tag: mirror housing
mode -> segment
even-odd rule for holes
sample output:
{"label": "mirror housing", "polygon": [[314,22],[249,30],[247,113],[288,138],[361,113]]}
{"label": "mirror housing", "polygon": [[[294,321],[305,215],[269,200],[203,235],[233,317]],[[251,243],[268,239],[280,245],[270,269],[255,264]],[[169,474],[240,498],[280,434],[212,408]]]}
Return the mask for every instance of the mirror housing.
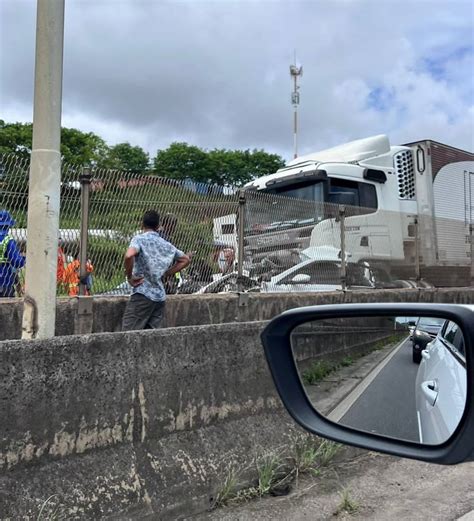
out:
{"label": "mirror housing", "polygon": [[[268,364],[278,392],[286,408],[297,423],[310,432],[335,441],[366,449],[404,457],[442,464],[450,464],[474,460],[474,387],[473,383],[474,317],[474,307],[448,304],[351,304],[347,305],[313,306],[287,311],[273,319],[266,327],[261,336]],[[295,327],[308,321],[350,317],[378,317],[387,315],[402,316],[429,316],[443,318],[456,322],[461,328],[465,342],[467,375],[466,406],[459,424],[449,439],[440,445],[431,446],[402,440],[398,440],[336,424],[325,418],[314,409],[302,385],[293,355],[290,337],[292,331]]]}

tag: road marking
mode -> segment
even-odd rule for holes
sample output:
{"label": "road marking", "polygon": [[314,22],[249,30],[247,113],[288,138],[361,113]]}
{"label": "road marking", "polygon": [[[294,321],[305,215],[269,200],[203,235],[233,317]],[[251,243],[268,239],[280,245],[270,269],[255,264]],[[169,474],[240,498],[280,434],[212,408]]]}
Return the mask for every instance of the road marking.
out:
{"label": "road marking", "polygon": [[349,395],[336,406],[326,418],[338,424],[341,419],[348,411],[356,401],[373,381],[381,371],[391,360],[398,352],[407,341],[408,337],[400,342],[400,344],[388,355],[383,359],[381,363],[370,372],[365,379],[360,382]]}

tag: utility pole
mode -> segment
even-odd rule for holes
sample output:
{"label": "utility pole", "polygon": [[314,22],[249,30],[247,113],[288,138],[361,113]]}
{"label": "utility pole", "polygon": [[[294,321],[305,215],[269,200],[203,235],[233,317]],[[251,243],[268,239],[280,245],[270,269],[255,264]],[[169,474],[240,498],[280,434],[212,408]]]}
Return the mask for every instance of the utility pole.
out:
{"label": "utility pole", "polygon": [[300,64],[299,67],[296,62],[296,50],[295,52],[295,61],[294,65],[290,65],[290,74],[293,79],[294,84],[293,91],[291,96],[291,100],[294,110],[294,158],[298,158],[298,142],[297,138],[298,130],[298,107],[300,99],[299,89],[298,82],[298,77],[301,77],[303,74],[303,68]]}
{"label": "utility pole", "polygon": [[37,0],[37,9],[33,134],[29,183],[26,272],[22,338],[53,338],[55,331],[57,255],[59,226],[61,163],[60,147],[63,53],[64,27],[64,0]]}

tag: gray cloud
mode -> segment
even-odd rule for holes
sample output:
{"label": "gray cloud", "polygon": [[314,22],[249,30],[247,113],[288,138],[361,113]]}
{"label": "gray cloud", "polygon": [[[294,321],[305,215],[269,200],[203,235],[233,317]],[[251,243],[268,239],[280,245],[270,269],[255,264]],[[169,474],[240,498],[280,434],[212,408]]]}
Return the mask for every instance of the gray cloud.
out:
{"label": "gray cloud", "polygon": [[[428,137],[461,147],[473,147],[473,117],[472,33],[474,16],[469,2],[443,2],[435,0],[402,3],[350,0],[318,1],[223,1],[219,2],[103,1],[76,1],[66,2],[63,108],[63,124],[99,133],[110,143],[127,140],[154,153],[174,140],[185,140],[204,147],[263,148],[291,157],[292,139],[289,66],[295,47],[305,70],[301,83],[301,153],[349,140],[385,131],[395,143]],[[8,120],[31,119],[33,90],[35,1],[1,0],[1,66],[0,95],[3,117]],[[376,88],[392,92],[388,106],[375,107],[369,102]],[[436,64],[436,70],[428,68],[426,63]]]}

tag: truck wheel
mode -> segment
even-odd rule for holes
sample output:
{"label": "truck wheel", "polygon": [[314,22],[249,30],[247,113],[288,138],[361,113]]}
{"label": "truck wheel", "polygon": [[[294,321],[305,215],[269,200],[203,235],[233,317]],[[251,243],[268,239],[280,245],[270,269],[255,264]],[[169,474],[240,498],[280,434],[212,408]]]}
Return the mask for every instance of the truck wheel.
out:
{"label": "truck wheel", "polygon": [[422,356],[421,355],[421,351],[415,351],[413,348],[412,354],[412,358],[414,363],[419,364],[420,364]]}

